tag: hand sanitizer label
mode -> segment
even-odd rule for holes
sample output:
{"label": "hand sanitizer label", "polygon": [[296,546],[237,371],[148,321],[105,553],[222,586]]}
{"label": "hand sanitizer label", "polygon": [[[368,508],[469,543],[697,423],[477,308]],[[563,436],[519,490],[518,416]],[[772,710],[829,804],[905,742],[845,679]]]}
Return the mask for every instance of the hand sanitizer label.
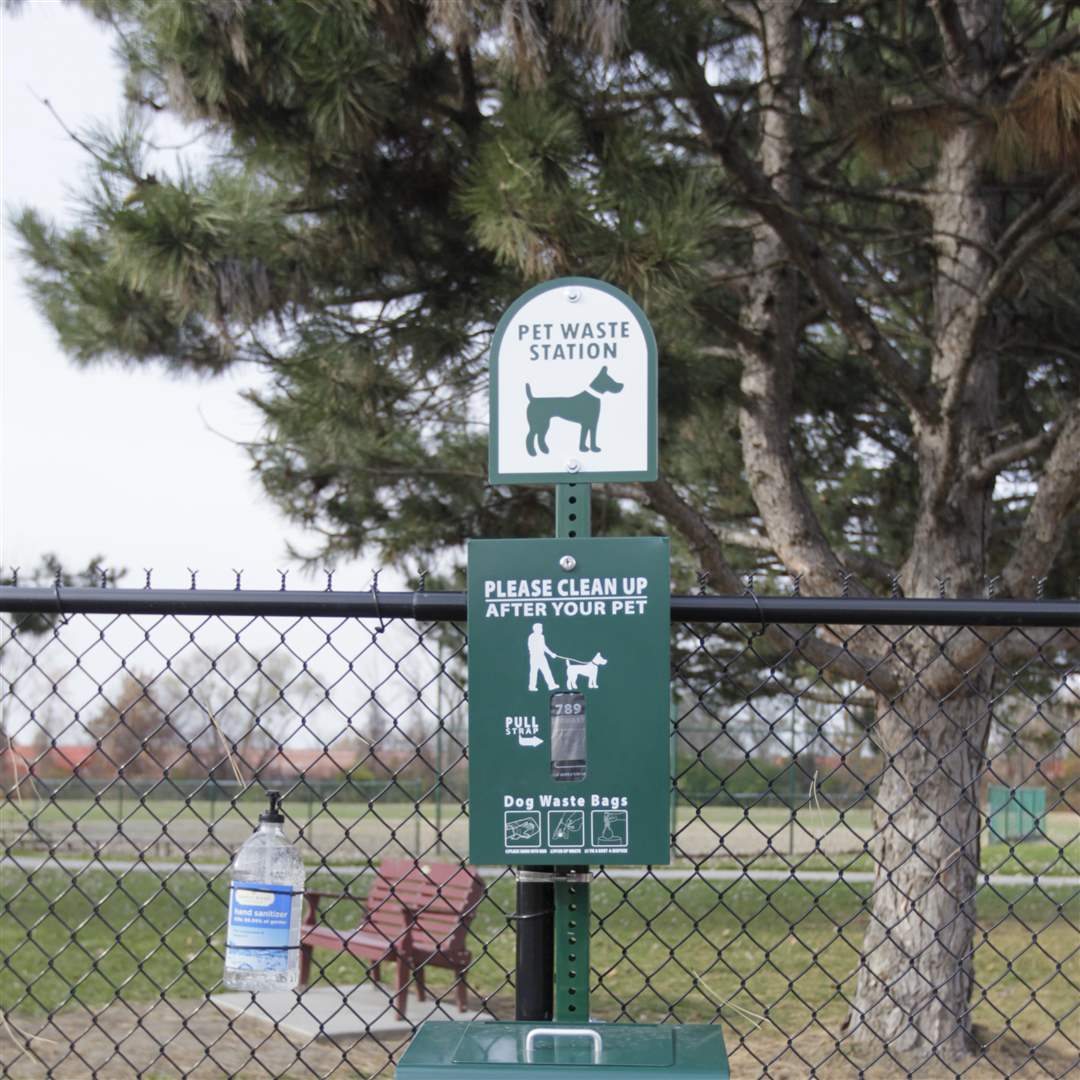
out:
{"label": "hand sanitizer label", "polygon": [[262,972],[285,972],[289,963],[290,927],[293,893],[291,886],[234,881],[231,885],[227,937],[227,965],[234,968]]}

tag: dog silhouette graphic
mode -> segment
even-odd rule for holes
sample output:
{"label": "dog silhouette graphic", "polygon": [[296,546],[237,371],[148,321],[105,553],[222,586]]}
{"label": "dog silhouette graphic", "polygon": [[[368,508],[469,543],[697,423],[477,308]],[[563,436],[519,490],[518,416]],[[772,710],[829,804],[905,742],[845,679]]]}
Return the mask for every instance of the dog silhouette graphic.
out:
{"label": "dog silhouette graphic", "polygon": [[607,659],[598,651],[590,661],[575,661],[566,659],[567,689],[572,690],[577,689],[579,677],[585,677],[588,681],[588,687],[592,689],[598,689],[598,668],[608,663]]}
{"label": "dog silhouette graphic", "polygon": [[528,432],[526,438],[526,450],[530,456],[536,456],[538,446],[541,453],[549,453],[546,438],[552,419],[560,419],[579,424],[579,451],[584,452],[596,452],[600,449],[597,444],[597,430],[603,394],[622,392],[623,385],[612,378],[605,365],[584,391],[569,397],[534,397],[530,386],[526,383]]}

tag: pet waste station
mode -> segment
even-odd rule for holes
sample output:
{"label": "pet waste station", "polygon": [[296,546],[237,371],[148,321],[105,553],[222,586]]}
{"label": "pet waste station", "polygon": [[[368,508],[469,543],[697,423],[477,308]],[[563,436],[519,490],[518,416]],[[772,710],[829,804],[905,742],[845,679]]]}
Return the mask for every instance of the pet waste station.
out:
{"label": "pet waste station", "polygon": [[517,892],[516,1021],[428,1021],[421,1026],[397,1066],[398,1080],[535,1080],[571,1073],[602,1080],[638,1080],[639,1076],[727,1080],[730,1074],[720,1025],[609,1024],[589,1021],[590,867],[669,863],[670,567],[667,538],[592,538],[591,483],[657,479],[657,350],[646,315],[627,294],[601,281],[575,277],[548,281],[526,292],[507,310],[496,328],[491,351],[489,477],[493,484],[555,484],[555,538],[470,541],[468,554],[470,862],[516,866]]}

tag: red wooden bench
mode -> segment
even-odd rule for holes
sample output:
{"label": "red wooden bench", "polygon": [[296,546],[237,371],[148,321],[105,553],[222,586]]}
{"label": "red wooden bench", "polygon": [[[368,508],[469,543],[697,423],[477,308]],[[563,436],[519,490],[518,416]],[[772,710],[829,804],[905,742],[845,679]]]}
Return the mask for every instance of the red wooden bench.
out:
{"label": "red wooden bench", "polygon": [[300,984],[304,987],[309,981],[312,950],[316,948],[344,951],[370,961],[370,975],[378,983],[381,963],[392,960],[396,963],[395,1009],[404,1019],[410,973],[415,979],[419,1001],[425,998],[424,966],[446,967],[457,972],[457,1000],[462,1010],[468,1005],[464,973],[472,957],[465,943],[470,920],[484,894],[482,881],[474,871],[455,865],[386,859],[380,864],[365,902],[365,916],[354,930],[338,930],[319,922],[319,905],[323,899],[355,899],[350,896],[305,890],[305,913],[300,936],[301,955]]}

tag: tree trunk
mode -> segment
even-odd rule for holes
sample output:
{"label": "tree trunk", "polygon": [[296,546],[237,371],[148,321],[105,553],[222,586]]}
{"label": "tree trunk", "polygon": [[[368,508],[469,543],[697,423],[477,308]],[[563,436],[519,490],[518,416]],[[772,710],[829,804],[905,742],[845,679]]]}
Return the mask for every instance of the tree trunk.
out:
{"label": "tree trunk", "polygon": [[[975,898],[980,867],[980,828],[978,785],[989,726],[989,669],[986,665],[943,700],[916,685],[892,701],[878,700],[876,734],[887,764],[876,796],[874,857],[876,864],[873,901],[848,1029],[861,1045],[883,1044],[906,1057],[957,1059],[972,1051],[970,1002],[973,983],[973,943],[976,926]],[[921,667],[938,651],[933,642],[909,659]]]}
{"label": "tree trunk", "polygon": [[[944,646],[922,633],[897,645],[904,663],[893,667],[907,689],[890,700],[879,699],[875,734],[887,764],[876,796],[875,885],[848,1027],[858,1045],[884,1044],[913,1063],[933,1057],[954,1061],[973,1051],[970,1011],[980,850],[978,788],[989,725],[990,664],[985,662],[965,674],[944,657]],[[935,179],[928,200],[936,246],[931,382],[937,394],[936,407],[912,419],[919,461],[920,492],[911,549],[901,575],[907,595],[927,595],[946,587],[955,595],[978,594],[987,562],[986,537],[991,495],[989,482],[969,479],[989,448],[997,424],[998,368],[1001,328],[977,301],[993,268],[993,248],[1001,229],[1003,204],[985,175],[986,135],[971,118],[960,118],[941,138]],[[1000,0],[960,0],[935,7],[945,47],[947,75],[956,97],[990,104],[993,64],[1001,49]]]}
{"label": "tree trunk", "polygon": [[[956,1059],[969,1051],[975,888],[979,865],[978,781],[988,726],[988,710],[981,675],[960,684],[956,671],[946,671],[936,642],[922,637],[902,646],[907,663],[890,664],[901,694],[880,699],[875,733],[888,762],[877,796],[876,880],[849,1026],[857,1044],[885,1044],[900,1053]],[[938,574],[966,594],[983,573],[988,486],[956,481],[985,448],[996,391],[996,357],[986,344],[972,299],[995,223],[981,185],[981,151],[975,126],[960,126],[943,140],[934,218],[941,235],[935,302],[934,385],[953,388],[948,408],[914,418],[920,463],[920,500],[912,552],[903,574],[909,596],[936,592]],[[761,221],[754,229],[753,272],[742,319],[760,345],[741,347],[743,404],[739,417],[746,474],[770,538],[786,564],[822,594],[833,591],[841,568],[806,497],[789,444],[800,285],[780,236]],[[783,0],[762,10],[765,75],[760,88],[762,173],[786,207],[798,207],[798,95],[801,41],[798,3]]]}
{"label": "tree trunk", "polygon": [[[763,73],[758,89],[760,143],[757,167],[742,155],[704,77],[689,81],[687,92],[726,167],[745,187],[748,208],[757,213],[737,347],[742,365],[740,423],[745,473],[768,537],[781,561],[817,593],[833,593],[842,568],[807,497],[791,442],[802,292],[810,286],[867,361],[890,376],[909,413],[919,475],[919,496],[901,582],[907,596],[980,594],[986,572],[993,472],[981,468],[1000,433],[998,370],[1009,314],[982,302],[1001,260],[996,246],[1004,231],[1002,185],[987,176],[987,110],[1002,102],[1002,0],[952,0],[931,5],[942,38],[942,106],[935,136],[936,166],[920,200],[930,217],[933,287],[924,325],[930,348],[912,364],[896,352],[803,231],[801,178],[802,6],[795,0],[778,0],[756,9]],[[882,660],[875,736],[888,761],[876,797],[876,881],[848,1028],[857,1043],[884,1045],[916,1064],[915,1058],[956,1060],[972,1050],[970,1010],[980,841],[977,787],[989,725],[990,665],[975,654],[970,671],[951,660],[973,636],[962,631],[935,641],[926,633],[901,635],[892,656],[881,655],[870,636],[865,652]],[[1054,505],[1065,505],[1072,491],[1062,483]]]}
{"label": "tree trunk", "polygon": [[[763,219],[754,224],[751,275],[741,321],[754,334],[759,346],[740,345],[742,407],[739,416],[743,457],[748,482],[770,538],[791,571],[801,574],[808,588],[827,594],[840,579],[843,568],[831,549],[806,494],[791,447],[791,406],[799,332],[801,278],[780,236]],[[801,203],[798,161],[800,113],[802,34],[799,0],[776,0],[762,10],[764,76],[759,89],[762,171],[779,199],[793,209]]]}

